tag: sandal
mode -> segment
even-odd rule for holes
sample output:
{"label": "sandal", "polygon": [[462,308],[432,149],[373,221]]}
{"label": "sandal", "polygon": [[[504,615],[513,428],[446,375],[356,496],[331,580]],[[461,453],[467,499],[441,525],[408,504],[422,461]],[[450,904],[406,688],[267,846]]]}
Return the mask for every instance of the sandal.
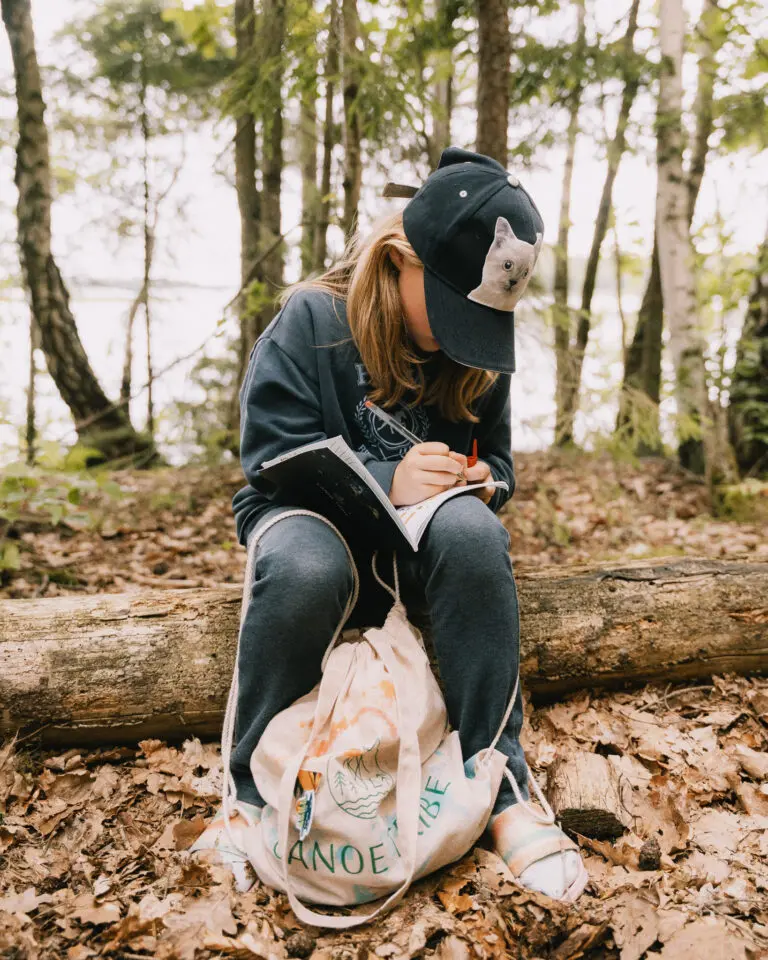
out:
{"label": "sandal", "polygon": [[[490,819],[488,829],[493,841],[495,851],[505,863],[519,884],[565,902],[574,902],[583,891],[589,879],[588,873],[581,859],[578,845],[557,825],[555,815],[529,770],[528,777],[533,787],[541,806],[537,806],[524,799],[514,778],[509,770],[504,770],[518,801]],[[528,868],[546,858],[560,853],[562,877],[556,896],[545,889],[534,873],[529,875],[527,883],[523,882],[522,875]]]}
{"label": "sandal", "polygon": [[247,892],[254,884],[256,876],[244,851],[243,834],[257,826],[261,818],[262,809],[255,805],[241,801],[235,803],[231,814],[222,806],[208,825],[188,850],[190,855],[209,850],[214,851],[216,861],[231,868],[235,878],[236,889],[240,892]]}

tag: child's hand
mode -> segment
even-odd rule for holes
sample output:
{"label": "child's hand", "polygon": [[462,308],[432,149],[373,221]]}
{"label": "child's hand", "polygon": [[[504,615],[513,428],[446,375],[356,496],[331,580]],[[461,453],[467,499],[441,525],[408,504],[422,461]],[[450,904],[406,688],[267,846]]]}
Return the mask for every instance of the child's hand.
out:
{"label": "child's hand", "polygon": [[[475,466],[465,468],[464,473],[468,484],[484,482],[484,481],[493,482],[493,478],[489,465],[479,459]],[[470,492],[479,497],[487,504],[490,500],[496,491],[495,487],[484,486]]]}
{"label": "child's hand", "polygon": [[462,464],[449,455],[450,451],[447,444],[439,442],[425,442],[412,446],[398,465],[394,474],[389,496],[392,503],[396,506],[411,505],[442,492],[456,485],[457,479],[462,470]]}

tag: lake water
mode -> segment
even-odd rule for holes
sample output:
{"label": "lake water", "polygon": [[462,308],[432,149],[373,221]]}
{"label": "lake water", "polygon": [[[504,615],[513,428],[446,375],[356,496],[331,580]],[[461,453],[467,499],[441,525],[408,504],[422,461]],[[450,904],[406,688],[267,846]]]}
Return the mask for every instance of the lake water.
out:
{"label": "lake water", "polygon": [[[221,355],[237,327],[233,316],[217,331],[217,324],[233,291],[221,288],[192,288],[179,286],[159,292],[153,305],[153,365],[157,372],[204,344],[203,350],[157,377],[153,388],[158,440],[170,462],[183,463],[195,452],[175,442],[178,432],[168,415],[174,400],[195,400],[195,388],[187,377],[200,354]],[[529,304],[517,309],[517,371],[512,380],[513,448],[517,450],[541,449],[551,444],[553,438],[555,365],[551,330],[545,326]],[[614,299],[601,293],[595,299],[595,320],[585,365],[582,409],[577,420],[577,439],[588,442],[593,433],[610,433],[615,420],[618,385],[622,376],[620,327]],[[72,289],[72,307],[84,347],[104,389],[112,399],[118,395],[123,363],[125,319],[132,297],[127,289],[95,287]],[[20,291],[0,303],[0,464],[18,459],[19,437],[24,431],[29,348],[27,306]],[[68,411],[45,368],[44,356],[38,351],[37,405],[38,427],[43,439],[72,444],[76,437]],[[139,315],[134,326],[134,392],[146,382],[144,320]],[[131,413],[134,424],[141,427],[146,421],[146,391],[132,401]],[[624,305],[627,316],[634,317],[639,298],[629,294]]]}

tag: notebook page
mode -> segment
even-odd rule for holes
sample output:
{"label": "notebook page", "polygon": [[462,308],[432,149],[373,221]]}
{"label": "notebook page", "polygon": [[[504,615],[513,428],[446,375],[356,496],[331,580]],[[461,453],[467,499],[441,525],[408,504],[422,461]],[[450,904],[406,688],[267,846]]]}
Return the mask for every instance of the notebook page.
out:
{"label": "notebook page", "polygon": [[447,499],[474,489],[489,486],[501,487],[508,490],[508,485],[503,481],[494,481],[490,483],[477,483],[449,489],[412,505],[398,508],[397,512],[415,549],[435,512]]}

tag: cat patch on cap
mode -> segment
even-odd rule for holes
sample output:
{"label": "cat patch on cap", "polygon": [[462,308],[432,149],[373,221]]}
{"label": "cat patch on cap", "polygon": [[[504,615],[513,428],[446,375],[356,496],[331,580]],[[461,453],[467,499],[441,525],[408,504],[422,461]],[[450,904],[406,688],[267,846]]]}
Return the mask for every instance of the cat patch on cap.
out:
{"label": "cat patch on cap", "polygon": [[467,295],[470,300],[500,311],[511,312],[519,301],[529,282],[543,242],[543,234],[537,231],[535,245],[518,238],[508,220],[502,216],[497,218],[494,239],[484,262],[481,283]]}

